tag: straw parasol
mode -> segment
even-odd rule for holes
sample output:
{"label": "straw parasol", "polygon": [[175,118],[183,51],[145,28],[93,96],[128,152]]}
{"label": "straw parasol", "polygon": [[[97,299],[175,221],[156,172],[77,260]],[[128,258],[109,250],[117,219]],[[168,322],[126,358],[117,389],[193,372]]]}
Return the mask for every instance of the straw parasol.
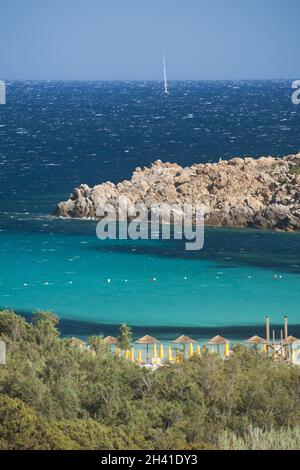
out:
{"label": "straw parasol", "polygon": [[217,335],[209,340],[208,343],[210,345],[217,345],[218,351],[219,354],[220,352],[220,345],[225,345],[225,347],[227,342],[228,344],[228,340],[219,335]]}
{"label": "straw parasol", "polygon": [[249,343],[255,346],[256,351],[257,350],[259,345],[262,345],[263,347],[263,352],[267,352],[267,344],[268,344],[266,340],[261,337],[257,335],[253,336],[246,341],[246,343]]}
{"label": "straw parasol", "polygon": [[290,359],[293,364],[292,359],[294,362],[295,358],[293,347],[293,344],[298,343],[299,343],[299,339],[293,336],[289,336],[283,341],[283,345],[285,348],[285,353],[286,359],[290,354]]}
{"label": "straw parasol", "polygon": [[292,344],[297,342],[300,340],[293,336],[288,336],[283,342],[284,345],[292,345]]}
{"label": "straw parasol", "polygon": [[111,345],[119,346],[119,342],[117,338],[112,336],[108,336],[103,339],[103,340],[106,344]]}
{"label": "straw parasol", "polygon": [[219,335],[216,336],[212,338],[208,341],[208,344],[213,345],[215,345],[226,344],[226,343],[228,340]]}
{"label": "straw parasol", "polygon": [[141,344],[146,345],[147,349],[147,364],[149,361],[149,345],[153,345],[159,343],[159,341],[152,337],[148,335],[147,335],[135,341],[137,344]]}
{"label": "straw parasol", "polygon": [[257,345],[263,345],[267,344],[267,341],[261,337],[257,335],[256,335],[252,337],[247,340],[246,342],[249,343]]}
{"label": "straw parasol", "polygon": [[188,344],[192,343],[196,343],[196,341],[189,337],[184,335],[180,336],[171,342],[175,343]]}
{"label": "straw parasol", "polygon": [[196,343],[196,341],[189,337],[184,335],[182,335],[180,336],[171,342],[178,344],[182,344],[184,345],[183,349],[185,355],[186,353],[186,346],[187,344],[191,344]]}

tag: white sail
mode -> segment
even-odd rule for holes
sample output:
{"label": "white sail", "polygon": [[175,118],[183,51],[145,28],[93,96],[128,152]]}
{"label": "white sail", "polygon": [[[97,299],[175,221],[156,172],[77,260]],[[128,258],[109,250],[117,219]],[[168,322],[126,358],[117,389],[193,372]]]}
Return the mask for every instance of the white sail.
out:
{"label": "white sail", "polygon": [[166,69],[165,56],[163,56],[163,65],[164,81],[164,94],[167,95],[168,95],[169,91],[168,93],[168,89],[167,74]]}

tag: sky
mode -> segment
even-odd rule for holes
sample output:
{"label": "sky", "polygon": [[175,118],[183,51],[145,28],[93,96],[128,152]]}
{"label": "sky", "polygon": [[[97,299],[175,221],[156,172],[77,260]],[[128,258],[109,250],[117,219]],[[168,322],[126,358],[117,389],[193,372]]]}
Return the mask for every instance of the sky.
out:
{"label": "sky", "polygon": [[157,80],[162,78],[162,54],[166,54],[166,59],[169,79],[180,80],[300,78],[300,43],[299,38],[300,0],[0,0],[0,79],[125,80]]}

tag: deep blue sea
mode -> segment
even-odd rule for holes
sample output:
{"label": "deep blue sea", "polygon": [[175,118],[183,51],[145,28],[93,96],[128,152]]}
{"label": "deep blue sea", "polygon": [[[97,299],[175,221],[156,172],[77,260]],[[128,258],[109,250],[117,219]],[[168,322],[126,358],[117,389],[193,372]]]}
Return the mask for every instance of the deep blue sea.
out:
{"label": "deep blue sea", "polygon": [[243,338],[251,334],[263,333],[264,316],[268,313],[278,332],[284,315],[288,315],[293,334],[300,334],[300,235],[250,230],[206,229],[205,248],[199,252],[186,252],[181,241],[99,241],[95,236],[95,222],[57,219],[51,215],[58,201],[66,199],[74,187],[81,183],[96,184],[109,180],[116,182],[129,177],[136,166],[145,166],[157,159],[174,162],[186,166],[196,162],[211,162],[236,156],[286,155],[300,151],[300,108],[291,103],[291,81],[170,82],[170,96],[163,97],[161,82],[22,82],[7,82],[7,104],[0,107],[0,308],[10,308],[27,315],[37,309],[52,310],[62,318],[62,331],[69,334],[114,333],[121,322],[128,322],[137,334],[144,332],[168,338],[180,332],[202,338],[219,333],[232,338]]}

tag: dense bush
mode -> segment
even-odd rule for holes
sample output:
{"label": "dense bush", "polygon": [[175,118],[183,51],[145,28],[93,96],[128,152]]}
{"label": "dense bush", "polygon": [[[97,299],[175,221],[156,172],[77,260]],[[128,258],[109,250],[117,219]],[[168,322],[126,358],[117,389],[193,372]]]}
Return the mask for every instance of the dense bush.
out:
{"label": "dense bush", "polygon": [[0,313],[0,336],[7,344],[7,365],[0,367],[0,447],[4,449],[62,449],[165,449],[254,448],[259,440],[266,448],[279,446],[280,439],[273,436],[284,436],[285,446],[295,448],[299,443],[300,405],[300,368],[276,363],[264,355],[240,346],[229,360],[225,361],[215,355],[206,353],[199,357],[194,357],[180,365],[163,367],[155,372],[146,370],[112,354],[102,340],[93,337],[89,343],[96,345],[94,354],[71,345],[69,340],[60,338],[57,317],[47,313],[38,313],[31,324],[12,312],[5,311]]}
{"label": "dense bush", "polygon": [[71,440],[68,439],[67,434],[62,432],[58,429],[56,429],[44,419],[40,417],[29,407],[20,400],[11,398],[5,395],[0,395],[0,449],[23,449],[27,450],[34,449],[75,449],[76,447]]}
{"label": "dense bush", "polygon": [[289,429],[264,431],[258,428],[250,428],[248,433],[243,437],[236,436],[234,433],[226,431],[219,438],[219,447],[226,450],[263,450],[267,449],[272,450],[300,450],[300,427],[296,427],[295,429]]}

